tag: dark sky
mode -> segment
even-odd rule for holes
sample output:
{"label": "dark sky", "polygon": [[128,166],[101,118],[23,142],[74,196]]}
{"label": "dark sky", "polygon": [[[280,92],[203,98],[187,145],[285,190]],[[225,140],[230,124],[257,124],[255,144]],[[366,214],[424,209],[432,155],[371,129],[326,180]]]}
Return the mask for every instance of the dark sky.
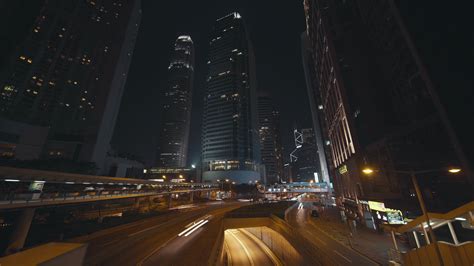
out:
{"label": "dark sky", "polygon": [[[291,130],[296,121],[300,127],[310,127],[310,119],[300,54],[300,34],[305,28],[302,0],[190,0],[170,1],[142,0],[143,18],[123,99],[113,143],[121,153],[129,153],[140,157],[146,162],[153,162],[159,122],[159,95],[166,81],[169,56],[174,41],[179,34],[188,34],[192,36],[196,47],[196,75],[190,161],[198,160],[200,150],[199,146],[202,99],[207,69],[205,63],[208,50],[208,37],[214,20],[231,12],[236,11],[240,12],[247,24],[255,50],[257,65],[257,77],[260,90],[270,91],[282,115],[282,136],[287,148],[291,148]],[[474,127],[474,86],[473,82],[474,64],[474,32],[472,28],[472,3],[460,5],[446,5],[446,1],[418,0],[395,0],[399,6],[401,14],[430,73],[440,97],[443,102],[460,139],[469,157],[474,161],[474,147],[473,143]],[[6,65],[7,60],[31,26],[44,0],[0,0],[0,10],[9,10],[0,17],[0,72]]]}
{"label": "dark sky", "polygon": [[195,81],[190,148],[190,162],[198,161],[200,154],[200,130],[202,107],[202,94],[205,88],[205,78],[207,71],[208,36],[216,19],[234,11],[240,12],[245,21],[254,47],[257,66],[257,77],[259,90],[269,91],[282,115],[282,134],[284,142],[291,147],[291,129],[296,121],[299,126],[310,127],[311,120],[301,60],[300,35],[305,29],[304,11],[302,1],[223,0],[217,1],[162,1],[142,0],[143,17],[117,125],[114,143],[122,154],[126,152],[139,156],[148,163],[154,158],[159,121],[159,100],[160,92],[166,82],[169,57],[174,41],[179,34],[190,34],[194,42],[196,54]]}

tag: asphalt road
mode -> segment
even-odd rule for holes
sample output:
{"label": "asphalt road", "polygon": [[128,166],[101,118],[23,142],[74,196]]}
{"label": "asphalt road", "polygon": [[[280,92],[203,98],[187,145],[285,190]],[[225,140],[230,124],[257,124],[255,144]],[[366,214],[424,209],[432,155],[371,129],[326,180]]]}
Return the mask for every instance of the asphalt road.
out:
{"label": "asphalt road", "polygon": [[236,266],[258,266],[275,265],[276,257],[268,248],[262,248],[264,244],[258,239],[251,237],[248,232],[243,229],[231,229],[225,231],[225,241],[224,243],[227,254],[229,265]]}
{"label": "asphalt road", "polygon": [[321,230],[311,222],[311,219],[318,219],[310,216],[311,203],[300,203],[302,206],[293,208],[289,213],[288,217],[289,223],[300,231],[303,236],[317,248],[323,252],[325,256],[330,258],[339,265],[378,265],[364,256],[332,238],[325,232]]}
{"label": "asphalt road", "polygon": [[[74,239],[73,242],[81,242],[89,244],[85,260],[85,265],[135,265],[139,264],[150,265],[205,265],[211,251],[211,247],[218,231],[218,225],[225,213],[242,205],[237,203],[222,203],[214,204],[201,204],[191,208],[177,210],[171,213],[108,229],[86,236]],[[207,215],[212,215],[212,219],[207,223],[187,237],[176,237],[180,232],[184,230],[186,226]]]}

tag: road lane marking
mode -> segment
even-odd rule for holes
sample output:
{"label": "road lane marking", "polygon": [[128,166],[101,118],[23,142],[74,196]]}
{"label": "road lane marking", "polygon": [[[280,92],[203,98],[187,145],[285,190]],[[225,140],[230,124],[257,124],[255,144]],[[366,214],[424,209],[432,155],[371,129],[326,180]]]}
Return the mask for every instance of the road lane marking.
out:
{"label": "road lane marking", "polygon": [[134,233],[128,235],[128,237],[131,237],[142,233],[153,229],[160,226],[163,226],[163,224],[160,224],[158,225],[144,229]]}
{"label": "road lane marking", "polygon": [[170,242],[177,238],[175,235],[174,237],[173,237],[169,239],[164,243],[160,246],[154,250],[148,255],[136,264],[138,265],[136,266],[142,266],[148,259],[154,255],[160,250],[164,247]]}
{"label": "road lane marking", "polygon": [[327,245],[326,242],[322,241],[319,237],[315,236],[311,231],[307,230],[307,234],[308,233],[313,236],[313,239],[317,240],[322,244],[325,246]]}
{"label": "road lane marking", "polygon": [[352,261],[337,251],[335,250],[333,250],[333,252],[340,256],[344,259],[350,263],[352,263]]}
{"label": "road lane marking", "polygon": [[101,245],[98,246],[102,247],[106,247],[107,246],[118,242],[122,240],[120,239],[116,239],[105,243]]}

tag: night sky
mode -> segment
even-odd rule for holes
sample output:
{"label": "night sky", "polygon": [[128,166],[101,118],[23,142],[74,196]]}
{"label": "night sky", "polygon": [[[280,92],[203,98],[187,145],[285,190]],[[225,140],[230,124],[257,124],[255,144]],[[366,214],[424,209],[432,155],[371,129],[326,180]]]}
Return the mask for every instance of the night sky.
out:
{"label": "night sky", "polygon": [[[291,131],[296,122],[299,127],[310,127],[310,116],[301,62],[300,35],[305,28],[303,0],[200,0],[163,1],[151,0],[142,0],[143,17],[112,145],[121,153],[132,154],[151,164],[154,160],[159,121],[159,103],[160,93],[166,83],[170,51],[177,36],[181,34],[190,34],[195,42],[196,55],[194,99],[191,139],[190,162],[198,161],[200,151],[200,128],[202,108],[202,94],[205,88],[205,77],[207,73],[206,58],[208,50],[208,37],[214,20],[236,10],[243,16],[254,45],[257,67],[258,89],[270,92],[282,115],[282,135],[287,151],[292,148]],[[474,86],[473,82],[474,42],[474,32],[472,28],[472,3],[448,4],[444,1],[420,0],[396,0],[409,31],[430,73],[440,97],[446,108],[463,146],[470,145],[465,150],[474,162],[474,123]],[[0,0],[0,11],[9,10],[0,16],[0,71],[8,66],[6,62],[31,26],[44,0]]]}
{"label": "night sky", "polygon": [[257,67],[258,90],[268,91],[281,111],[283,140],[287,147],[291,148],[292,128],[296,122],[300,127],[310,127],[311,116],[309,109],[301,60],[300,35],[305,29],[304,11],[302,1],[258,1],[252,0],[240,1],[169,1],[165,4],[161,1],[144,0],[142,5],[143,17],[124,96],[113,142],[120,152],[136,155],[148,163],[153,162],[159,126],[159,102],[160,92],[166,84],[170,52],[177,36],[181,34],[190,34],[194,42],[196,54],[195,80],[189,161],[195,162],[199,161],[200,149],[202,99],[207,71],[208,38],[214,21],[218,18],[235,11],[239,12],[245,20],[255,52]]}

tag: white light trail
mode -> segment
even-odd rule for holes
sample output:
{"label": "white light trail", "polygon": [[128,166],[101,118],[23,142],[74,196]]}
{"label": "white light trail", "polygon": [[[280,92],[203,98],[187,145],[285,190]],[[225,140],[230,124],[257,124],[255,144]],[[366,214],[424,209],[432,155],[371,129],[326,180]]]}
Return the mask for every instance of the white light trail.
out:
{"label": "white light trail", "polygon": [[188,236],[201,227],[205,224],[209,222],[209,220],[205,220],[204,222],[199,225],[195,227],[193,227],[195,228],[184,235],[185,237]]}
{"label": "white light trail", "polygon": [[200,222],[195,223],[181,232],[181,233],[178,234],[178,236],[182,236],[183,235],[194,228],[194,227],[203,222],[205,221],[203,220],[198,221]]}
{"label": "white light trail", "polygon": [[14,179],[6,179],[3,181],[10,182],[20,182],[20,180]]}

